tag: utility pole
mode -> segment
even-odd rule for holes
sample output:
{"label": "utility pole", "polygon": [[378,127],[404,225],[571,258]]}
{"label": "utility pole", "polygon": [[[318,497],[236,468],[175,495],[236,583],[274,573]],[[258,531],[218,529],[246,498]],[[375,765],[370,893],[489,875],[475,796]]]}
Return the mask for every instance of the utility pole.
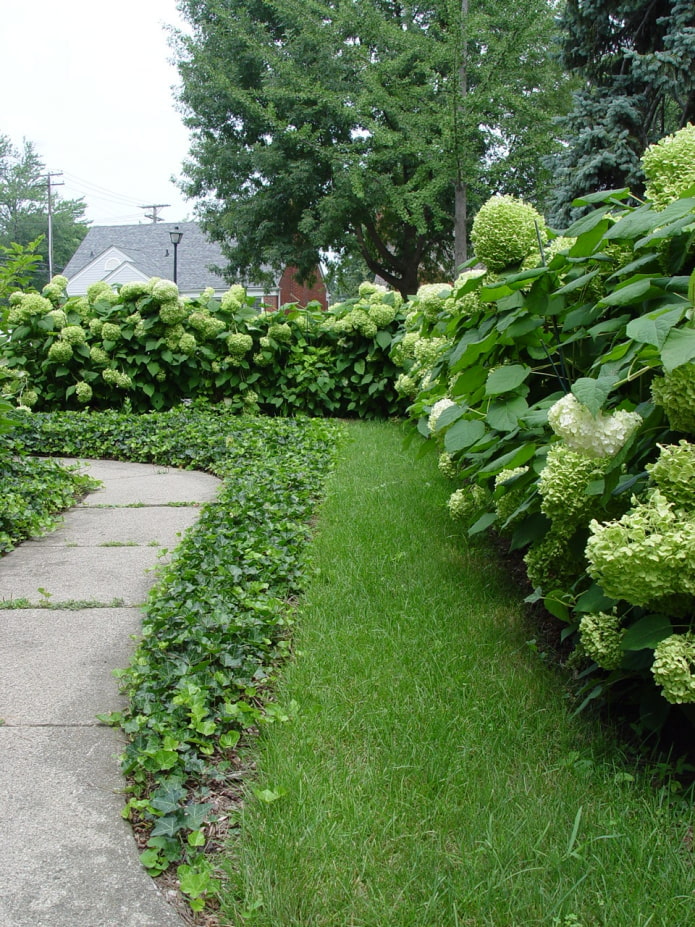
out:
{"label": "utility pole", "polygon": [[159,210],[170,206],[170,204],[151,204],[141,206],[140,208],[153,211],[149,214],[146,213],[146,218],[151,219],[153,225],[159,222],[164,221],[159,215]]}
{"label": "utility pole", "polygon": [[48,259],[49,283],[53,276],[53,241],[52,218],[52,187],[57,186],[64,185],[64,181],[54,182],[51,178],[64,176],[62,171],[60,172],[47,172],[48,217]]}

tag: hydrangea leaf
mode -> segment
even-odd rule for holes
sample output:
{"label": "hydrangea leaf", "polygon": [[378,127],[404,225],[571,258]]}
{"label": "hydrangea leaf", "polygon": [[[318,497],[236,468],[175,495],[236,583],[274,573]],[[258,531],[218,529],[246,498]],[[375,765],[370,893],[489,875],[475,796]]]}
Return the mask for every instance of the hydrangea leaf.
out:
{"label": "hydrangea leaf", "polygon": [[682,310],[678,308],[658,315],[654,313],[632,320],[626,327],[626,333],[628,337],[640,343],[650,344],[658,348],[662,348],[667,337],[673,326],[679,322],[682,316]]}
{"label": "hydrangea leaf", "polygon": [[506,432],[511,431],[517,427],[519,420],[528,410],[528,404],[523,397],[518,396],[506,401],[496,402],[491,405],[486,416],[486,420],[490,426],[498,431]]}
{"label": "hydrangea leaf", "polygon": [[603,376],[598,378],[583,377],[579,379],[572,385],[571,390],[576,399],[591,412],[594,418],[604,405],[605,401],[618,379],[616,376]]}
{"label": "hydrangea leaf", "polygon": [[695,329],[672,329],[669,334],[661,350],[661,358],[665,371],[669,374],[675,369],[695,359]]}
{"label": "hydrangea leaf", "polygon": [[487,378],[485,395],[494,396],[509,392],[515,389],[525,381],[532,369],[525,365],[515,364],[510,364],[499,367],[491,371]]}
{"label": "hydrangea leaf", "polygon": [[620,306],[631,305],[641,300],[653,287],[653,277],[648,277],[643,279],[630,281],[625,284],[600,300],[600,304],[605,306],[612,305]]}
{"label": "hydrangea leaf", "polygon": [[471,446],[479,440],[484,435],[486,430],[485,425],[481,420],[474,420],[460,419],[451,426],[446,432],[444,444],[446,451],[451,454]]}
{"label": "hydrangea leaf", "polygon": [[650,614],[640,619],[633,625],[626,630],[621,642],[622,649],[628,651],[635,651],[647,648],[652,649],[659,643],[673,633],[673,628],[668,618],[660,614]]}

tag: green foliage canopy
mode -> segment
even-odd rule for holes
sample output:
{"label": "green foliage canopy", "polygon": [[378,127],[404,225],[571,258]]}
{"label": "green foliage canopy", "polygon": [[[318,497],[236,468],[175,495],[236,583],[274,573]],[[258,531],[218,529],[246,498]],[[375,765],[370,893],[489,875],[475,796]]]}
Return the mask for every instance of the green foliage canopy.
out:
{"label": "green foliage canopy", "polygon": [[[556,113],[563,84],[548,52],[554,25],[547,0],[525,0],[524,4],[480,2],[463,17],[460,3],[398,4],[385,0],[339,0],[331,4],[285,0],[184,0],[179,6],[192,31],[177,36],[177,53],[182,83],[180,99],[193,140],[183,186],[187,195],[203,199],[199,211],[205,230],[223,246],[232,276],[258,275],[290,263],[309,277],[323,251],[360,253],[370,270],[405,295],[414,293],[420,281],[451,275],[455,183],[464,181],[469,190],[472,208],[503,182],[508,192],[524,195],[541,190],[540,155],[553,147],[549,113]],[[461,74],[465,63],[466,91],[462,99]]]}
{"label": "green foliage canopy", "polygon": [[[43,235],[37,249],[42,259],[31,275],[31,285],[39,289],[48,281],[48,192],[46,170],[32,143],[24,139],[21,149],[16,147],[8,136],[0,134],[0,247],[11,248],[14,244],[26,247]],[[80,200],[62,200],[52,194],[53,263],[55,267],[63,269],[86,234],[88,227],[84,219],[85,204]]]}

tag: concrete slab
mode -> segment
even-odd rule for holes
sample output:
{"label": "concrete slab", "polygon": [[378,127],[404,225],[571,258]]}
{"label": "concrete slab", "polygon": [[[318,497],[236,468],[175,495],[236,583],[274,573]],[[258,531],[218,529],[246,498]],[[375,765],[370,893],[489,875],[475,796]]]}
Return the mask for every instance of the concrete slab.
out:
{"label": "concrete slab", "polygon": [[110,608],[106,609],[69,610],[28,609],[0,611],[0,718],[6,726],[29,725],[98,725],[96,715],[118,710],[126,704],[112,670],[128,667],[135,645],[133,636],[140,633],[142,614],[138,608]]}
{"label": "concrete slab", "polygon": [[109,508],[105,509],[81,507],[72,509],[64,514],[62,522],[55,530],[43,537],[24,542],[24,546],[30,549],[35,545],[46,547],[123,545],[162,546],[171,548],[179,543],[184,532],[198,520],[200,509],[196,506],[179,507]]}
{"label": "concrete slab", "polygon": [[83,602],[107,604],[117,601],[119,605],[136,606],[144,602],[150,587],[156,579],[155,569],[162,561],[159,549],[154,547],[71,547],[59,548],[25,544],[0,559],[0,602],[16,599],[25,599],[31,604],[44,604],[53,606],[68,602]]}
{"label": "concrete slab", "polygon": [[82,459],[60,458],[65,464],[76,464],[89,475],[104,482],[103,488],[87,495],[82,502],[82,506],[111,506],[198,504],[215,500],[220,481],[212,475],[196,471],[188,471],[156,465],[125,463],[117,461],[98,461]]}
{"label": "concrete slab", "polygon": [[116,757],[122,747],[114,730],[103,728],[0,728],[0,818],[3,822],[3,836],[0,842],[0,924],[4,927],[182,927],[182,919],[166,902],[138,862],[138,852],[127,823],[119,816],[124,801],[118,792],[123,787]]}

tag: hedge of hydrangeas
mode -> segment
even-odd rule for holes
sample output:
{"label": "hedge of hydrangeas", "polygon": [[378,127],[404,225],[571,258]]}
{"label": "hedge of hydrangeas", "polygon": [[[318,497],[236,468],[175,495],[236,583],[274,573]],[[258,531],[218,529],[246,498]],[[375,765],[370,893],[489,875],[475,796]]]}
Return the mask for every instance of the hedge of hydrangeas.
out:
{"label": "hedge of hydrangeas", "polygon": [[690,126],[648,150],[643,160],[651,202],[630,206],[629,191],[609,191],[576,201],[586,213],[561,235],[551,232],[533,208],[510,197],[493,197],[475,218],[472,237],[477,256],[451,287],[423,287],[412,301],[391,355],[403,371],[397,382],[419,431],[439,449],[439,469],[457,483],[448,506],[453,517],[466,521],[472,536],[492,528],[523,556],[529,582],[529,601],[540,601],[564,626],[562,638],[574,647],[570,661],[580,681],[581,705],[601,697],[641,703],[643,725],[655,728],[663,723],[672,704],[683,708],[695,702],[695,340],[695,173],[695,132]]}
{"label": "hedge of hydrangeas", "polygon": [[403,412],[404,405],[394,385],[396,367],[389,357],[389,348],[402,320],[401,297],[379,286],[363,283],[358,298],[322,313],[317,304],[301,310],[293,305],[274,313],[259,312],[243,286],[234,285],[218,300],[210,289],[195,299],[182,299],[175,283],[157,278],[114,288],[103,282],[92,284],[85,297],[66,297],[67,279],[56,275],[40,294],[17,292],[11,295],[0,372],[0,393],[15,406],[33,410],[130,408],[134,411],[166,410],[185,400],[223,401],[232,411],[283,414],[386,416]]}

